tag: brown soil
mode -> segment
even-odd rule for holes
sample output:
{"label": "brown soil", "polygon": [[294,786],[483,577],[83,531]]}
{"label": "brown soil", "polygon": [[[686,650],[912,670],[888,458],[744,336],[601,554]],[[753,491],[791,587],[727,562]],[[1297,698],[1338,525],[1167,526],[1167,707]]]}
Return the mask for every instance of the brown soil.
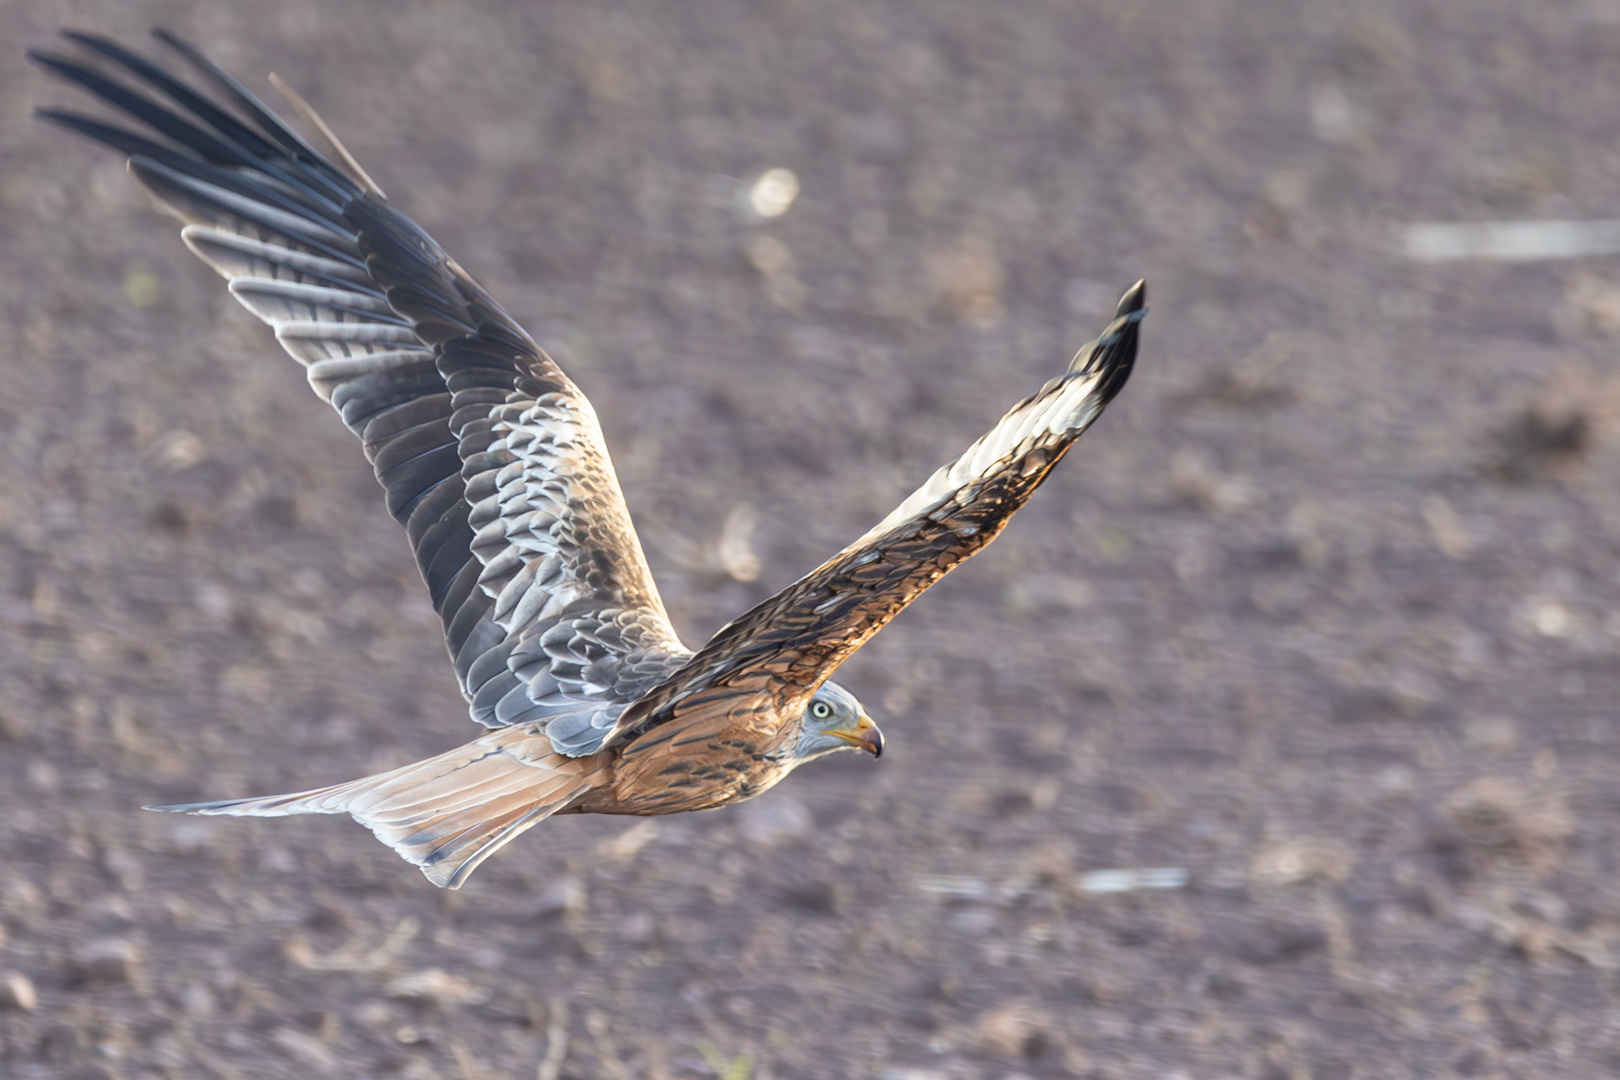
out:
{"label": "brown soil", "polygon": [[[0,6],[0,314],[8,341],[0,436],[0,1074],[19,1078],[500,1077],[953,1080],[1024,1078],[1591,1078],[1620,1072],[1620,615],[1620,270],[1611,259],[1516,265],[1410,263],[1394,241],[1403,221],[1620,217],[1620,9],[1604,0],[885,2],[206,3],[10,2]],[[536,828],[456,893],[441,893],[348,820],[218,821],[140,813],[141,804],[313,787],[440,751],[473,734],[407,550],[352,439],[107,155],[27,119],[32,104],[74,99],[22,62],[64,20],[136,41],[156,21],[197,39],[255,88],[275,69],[318,106],[380,183],[528,325],[594,399],[673,618],[692,644],[862,531],[1100,328],[1117,290],[1146,275],[1153,309],[1135,381],[998,544],[930,594],[839,674],[886,725],[889,756],[828,760],[743,808],[648,823],[578,817]],[[744,218],[727,192],[771,165],[797,171],[804,194],[775,222]],[[1185,888],[1102,894],[1080,888],[1083,873],[1144,866],[1185,868]],[[714,547],[740,505],[756,513],[757,581],[733,581]]]}

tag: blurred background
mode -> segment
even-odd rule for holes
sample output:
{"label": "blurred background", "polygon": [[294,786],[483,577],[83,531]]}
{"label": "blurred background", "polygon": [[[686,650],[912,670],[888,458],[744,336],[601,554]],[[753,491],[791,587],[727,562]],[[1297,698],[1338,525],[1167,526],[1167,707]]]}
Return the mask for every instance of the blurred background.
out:
{"label": "blurred background", "polygon": [[[1620,1071],[1620,716],[1620,370],[1620,3],[1615,0],[812,2],[146,3],[10,1],[0,6],[0,303],[7,343],[0,431],[0,1074],[61,1080],[299,1077],[927,1080],[1202,1078],[1596,1077]],[[319,109],[378,182],[526,324],[594,400],[671,615],[690,645],[861,533],[1099,331],[1122,288],[1147,276],[1152,309],[1135,380],[997,544],[931,592],[840,672],[891,737],[882,763],[841,754],[740,808],[655,821],[562,818],[529,832],[455,893],[439,892],[348,819],[202,820],[139,812],[141,804],[285,791],[338,781],[439,752],[473,735],[417,572],[354,440],[108,154],[29,119],[33,106],[83,101],[23,62],[64,23],[149,44],[153,23],[189,36],[264,96],[276,70]]]}

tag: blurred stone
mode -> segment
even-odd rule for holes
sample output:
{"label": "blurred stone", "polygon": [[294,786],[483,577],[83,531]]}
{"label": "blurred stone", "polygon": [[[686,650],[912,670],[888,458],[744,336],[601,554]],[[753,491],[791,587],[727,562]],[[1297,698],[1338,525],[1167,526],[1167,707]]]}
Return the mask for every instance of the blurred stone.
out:
{"label": "blurred stone", "polygon": [[162,299],[162,286],[156,275],[144,268],[135,268],[126,274],[123,281],[123,290],[127,302],[136,309],[146,309],[154,306]]}
{"label": "blurred stone", "polygon": [[919,891],[964,899],[985,899],[991,896],[991,887],[987,881],[973,877],[953,875],[925,875],[918,880]]}
{"label": "blurred stone", "polygon": [[617,937],[623,943],[633,945],[647,945],[656,937],[657,924],[650,912],[638,911],[627,916],[620,924]]}
{"label": "blurred stone", "polygon": [[1565,295],[1566,301],[1584,322],[1607,334],[1620,334],[1620,285],[1581,270],[1573,275],[1566,284]]}
{"label": "blurred stone", "polygon": [[532,910],[534,915],[543,916],[574,913],[584,909],[587,898],[586,890],[582,882],[572,876],[565,876],[556,880],[541,892]]}
{"label": "blurred stone", "polygon": [[214,832],[214,826],[205,820],[194,818],[181,818],[170,827],[170,841],[175,852],[182,855],[194,856],[206,852]]}
{"label": "blurred stone", "polygon": [[1578,622],[1567,605],[1557,599],[1546,597],[1537,597],[1531,599],[1525,606],[1524,620],[1541,636],[1553,638],[1564,638],[1572,636]]}
{"label": "blurred stone", "polygon": [[1244,477],[1222,474],[1208,454],[1198,450],[1182,449],[1175,453],[1171,461],[1171,484],[1176,493],[1218,514],[1233,514],[1248,508],[1258,501],[1259,493],[1252,481]]}
{"label": "blurred stone", "polygon": [[181,472],[192,468],[209,459],[208,448],[196,434],[185,430],[174,430],[163,436],[156,448],[157,455],[165,468],[171,472]]}
{"label": "blurred stone", "polygon": [[1275,923],[1250,928],[1228,936],[1222,943],[1226,952],[1239,959],[1255,965],[1266,965],[1289,961],[1326,948],[1328,943],[1327,935],[1321,928],[1313,925]]}
{"label": "blurred stone", "polygon": [[338,949],[324,954],[318,953],[302,935],[292,935],[284,942],[283,953],[292,963],[307,970],[328,971],[383,971],[393,965],[407,944],[416,937],[420,930],[420,922],[410,915],[399,920],[382,942],[374,947],[369,947],[361,937],[357,936]]}
{"label": "blurred stone", "polygon": [[[102,861],[106,870],[116,878],[125,891],[135,891],[141,887],[144,876],[142,864],[132,853],[121,847],[109,846],[103,850]],[[115,903],[108,908],[110,914],[129,922],[137,921],[135,914],[125,897],[114,897]]]}
{"label": "blurred stone", "polygon": [[54,791],[59,785],[60,778],[57,770],[53,764],[44,758],[37,758],[29,763],[27,770],[27,777],[30,785],[40,792],[48,793]]}
{"label": "blurred stone", "polygon": [[8,915],[19,916],[26,920],[35,917],[42,911],[46,899],[40,888],[27,878],[19,875],[0,888],[0,910],[4,910]]}
{"label": "blurred stone", "polygon": [[1335,840],[1315,838],[1301,838],[1263,845],[1251,859],[1250,877],[1256,884],[1283,885],[1319,881],[1341,883],[1349,880],[1355,863],[1355,854],[1348,846]]}
{"label": "blurred stone", "polygon": [[1331,143],[1342,143],[1347,141],[1357,132],[1357,118],[1350,99],[1341,86],[1335,82],[1320,82],[1312,87],[1309,97],[1309,110],[1313,129],[1318,138]]}
{"label": "blurred stone", "polygon": [[767,847],[789,840],[807,836],[814,830],[814,819],[807,807],[798,800],[778,794],[774,794],[763,799],[750,801],[740,806],[738,815],[740,831],[745,839],[758,846]]}
{"label": "blurred stone", "polygon": [[77,956],[77,973],[81,981],[92,986],[113,986],[131,984],[136,978],[142,954],[140,947],[133,942],[121,939],[101,939],[86,946]]}
{"label": "blurred stone", "polygon": [[181,1006],[188,1015],[194,1018],[206,1018],[214,1015],[217,1011],[217,999],[207,984],[201,981],[190,981],[181,993]]}
{"label": "blurred stone", "polygon": [[1579,258],[1620,251],[1620,220],[1524,220],[1468,223],[1417,223],[1405,226],[1402,238],[1406,255],[1415,261],[1434,262],[1458,260],[1477,260],[1507,262]]}
{"label": "blurred stone", "polygon": [[1042,1057],[1054,1047],[1055,1041],[1048,1018],[1028,1002],[1017,1001],[1006,1004],[984,1015],[976,1025],[977,1043],[983,1051],[1005,1058],[1032,1060]]}
{"label": "blurred stone", "polygon": [[1415,789],[1417,782],[1417,774],[1409,766],[1393,764],[1378,770],[1373,779],[1373,787],[1377,792],[1387,795],[1401,795],[1410,793]]}
{"label": "blurred stone", "polygon": [[390,982],[385,991],[389,997],[401,1000],[419,1000],[442,1006],[475,1003],[488,999],[488,992],[466,979],[437,968],[430,968],[402,976]]}
{"label": "blurred stone", "polygon": [[1466,723],[1463,730],[1464,740],[1468,746],[1487,750],[1497,753],[1504,753],[1515,748],[1518,743],[1517,723],[1511,718],[1498,716],[1477,718]]}
{"label": "blurred stone", "polygon": [[795,908],[812,914],[823,915],[837,915],[840,899],[837,885],[828,881],[820,881],[788,888],[783,895],[789,904]]}
{"label": "blurred stone", "polygon": [[16,972],[0,973],[0,1009],[8,1009],[28,1012],[34,1010],[38,1004],[38,995],[33,983],[26,975]]}
{"label": "blurred stone", "polygon": [[1488,463],[1486,471],[1505,481],[1520,483],[1566,477],[1572,474],[1586,457],[1597,440],[1592,407],[1602,405],[1594,387],[1590,392],[1574,400],[1551,400],[1536,402],[1524,408],[1497,433],[1494,460]]}
{"label": "blurred stone", "polygon": [[792,170],[782,167],[773,167],[762,172],[749,188],[748,203],[753,212],[761,218],[775,218],[785,213],[796,200],[800,192],[800,180]]}
{"label": "blurred stone", "polygon": [[355,1022],[370,1030],[382,1030],[393,1026],[397,1021],[395,1010],[381,1000],[373,1000],[356,1007],[352,1015]]}
{"label": "blurred stone", "polygon": [[1112,312],[1119,298],[1120,291],[1114,284],[1093,279],[1080,277],[1069,280],[1064,289],[1064,306],[1070,315],[1091,320],[1108,317]]}
{"label": "blurred stone", "polygon": [[38,1037],[37,1046],[38,1056],[47,1061],[54,1061],[76,1055],[84,1046],[84,1035],[78,1027],[69,1023],[53,1019],[43,1019],[44,1030]]}
{"label": "blurred stone", "polygon": [[1109,894],[1142,890],[1179,889],[1185,886],[1190,878],[1185,868],[1164,867],[1160,868],[1132,868],[1091,871],[1079,876],[1077,884],[1082,892],[1093,894]]}
{"label": "blurred stone", "polygon": [[1004,315],[1003,296],[1005,273],[994,243],[983,233],[968,232],[948,247],[936,253],[928,262],[929,275],[936,294],[950,313],[959,320],[980,328],[987,328],[998,324]]}
{"label": "blurred stone", "polygon": [[953,910],[949,917],[949,922],[952,927],[973,936],[981,936],[995,929],[1000,920],[995,910],[991,908],[978,906],[965,906]]}
{"label": "blurred stone", "polygon": [[274,1043],[300,1064],[328,1075],[336,1075],[339,1069],[340,1062],[336,1055],[318,1038],[292,1028],[284,1027],[277,1030],[272,1038]]}
{"label": "blurred stone", "polygon": [[716,548],[718,558],[727,575],[735,581],[746,583],[754,581],[758,578],[762,568],[761,560],[752,548],[751,540],[758,523],[758,514],[748,503],[740,503],[732,509],[724,522]]}
{"label": "blurred stone", "polygon": [[1538,860],[1550,855],[1573,833],[1574,827],[1567,811],[1556,796],[1539,793],[1533,794],[1511,780],[1494,777],[1481,777],[1460,788],[1445,801],[1444,810],[1467,844],[1480,852]]}
{"label": "blurred stone", "polygon": [[1468,557],[1474,546],[1474,541],[1465,524],[1448,501],[1443,496],[1433,495],[1424,502],[1422,512],[1425,522],[1429,527],[1437,546],[1449,557],[1460,560]]}
{"label": "blurred stone", "polygon": [[107,1068],[99,1064],[91,1062],[84,1062],[56,1075],[55,1080],[118,1080],[114,1073]]}
{"label": "blurred stone", "polygon": [[748,256],[751,263],[766,279],[767,295],[773,304],[791,310],[801,310],[807,297],[806,287],[796,274],[794,258],[789,248],[777,237],[761,234],[748,244]]}
{"label": "blurred stone", "polygon": [[434,1033],[413,1025],[403,1025],[395,1030],[394,1035],[395,1040],[402,1044],[409,1045],[415,1045],[434,1042]]}
{"label": "blurred stone", "polygon": [[627,829],[613,838],[601,844],[599,849],[604,856],[613,861],[629,860],[637,854],[658,835],[659,824],[652,820],[643,820]]}

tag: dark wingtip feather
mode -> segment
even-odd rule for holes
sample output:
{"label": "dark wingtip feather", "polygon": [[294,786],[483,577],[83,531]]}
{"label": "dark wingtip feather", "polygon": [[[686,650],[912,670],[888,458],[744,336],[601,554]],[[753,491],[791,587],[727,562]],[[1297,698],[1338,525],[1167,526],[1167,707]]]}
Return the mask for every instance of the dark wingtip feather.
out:
{"label": "dark wingtip feather", "polygon": [[1145,313],[1146,289],[1146,279],[1140,279],[1123,294],[1116,310],[1116,319],[1140,312]]}
{"label": "dark wingtip feather", "polygon": [[235,77],[209,59],[202,50],[162,27],[154,27],[151,32],[153,37],[182,56],[207,78],[258,124],[263,133],[296,159],[311,167],[350,197],[358,195],[362,190],[352,179],[346,176]]}
{"label": "dark wingtip feather", "polygon": [[1124,387],[1134,367],[1139,339],[1139,324],[1147,313],[1145,280],[1139,280],[1125,292],[1118,304],[1115,318],[1098,338],[1080,350],[1069,368],[1070,376],[1100,371],[1104,374],[1095,394],[1104,406]]}

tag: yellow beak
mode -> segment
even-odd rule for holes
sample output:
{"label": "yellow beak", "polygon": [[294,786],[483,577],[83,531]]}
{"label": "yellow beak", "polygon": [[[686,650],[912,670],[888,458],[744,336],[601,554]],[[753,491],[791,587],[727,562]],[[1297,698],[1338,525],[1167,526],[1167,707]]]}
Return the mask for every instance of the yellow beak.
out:
{"label": "yellow beak", "polygon": [[884,736],[871,718],[863,713],[854,731],[841,731],[835,730],[828,733],[872,754],[875,759],[881,756],[885,747]]}

